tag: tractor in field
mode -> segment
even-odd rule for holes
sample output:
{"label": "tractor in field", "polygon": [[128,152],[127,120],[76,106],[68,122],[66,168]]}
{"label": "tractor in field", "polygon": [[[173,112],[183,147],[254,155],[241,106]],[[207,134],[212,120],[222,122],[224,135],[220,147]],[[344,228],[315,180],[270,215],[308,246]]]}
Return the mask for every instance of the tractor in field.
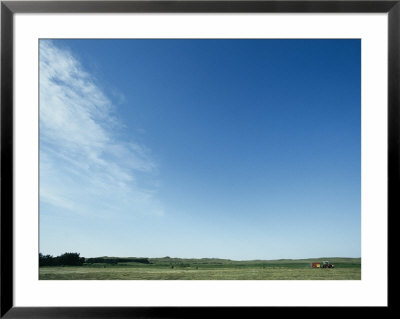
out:
{"label": "tractor in field", "polygon": [[335,265],[334,264],[330,264],[329,261],[323,261],[322,264],[319,262],[312,262],[311,265],[312,268],[335,268]]}
{"label": "tractor in field", "polygon": [[334,264],[331,264],[327,261],[323,261],[322,268],[333,268],[335,267]]}

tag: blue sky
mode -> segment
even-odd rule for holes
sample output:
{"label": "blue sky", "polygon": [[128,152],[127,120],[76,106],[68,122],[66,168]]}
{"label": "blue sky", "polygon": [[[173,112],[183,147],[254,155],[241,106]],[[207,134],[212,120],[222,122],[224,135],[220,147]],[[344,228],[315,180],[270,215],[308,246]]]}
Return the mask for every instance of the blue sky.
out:
{"label": "blue sky", "polygon": [[40,252],[57,256],[67,251],[78,252],[83,256],[202,257],[228,258],[237,260],[324,257],[361,257],[361,251],[361,44],[360,40],[40,40]]}

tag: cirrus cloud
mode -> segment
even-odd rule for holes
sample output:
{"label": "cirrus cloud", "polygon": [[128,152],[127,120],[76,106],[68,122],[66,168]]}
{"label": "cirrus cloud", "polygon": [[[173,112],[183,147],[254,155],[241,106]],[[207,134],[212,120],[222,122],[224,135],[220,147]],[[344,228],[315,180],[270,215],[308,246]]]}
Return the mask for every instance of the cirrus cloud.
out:
{"label": "cirrus cloud", "polygon": [[113,216],[117,214],[121,217],[138,214],[163,215],[163,209],[156,197],[157,189],[157,165],[152,158],[150,150],[144,145],[137,142],[132,135],[129,140],[121,140],[118,134],[125,126],[115,117],[116,109],[112,101],[96,82],[97,81],[68,49],[58,47],[51,40],[40,40],[40,201],[57,211],[97,216]]}

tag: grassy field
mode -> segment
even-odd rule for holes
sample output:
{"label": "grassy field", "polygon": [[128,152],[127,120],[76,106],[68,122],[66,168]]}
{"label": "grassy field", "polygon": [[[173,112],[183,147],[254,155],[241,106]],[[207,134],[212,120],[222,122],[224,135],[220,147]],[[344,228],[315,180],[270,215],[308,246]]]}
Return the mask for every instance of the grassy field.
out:
{"label": "grassy field", "polygon": [[[295,260],[281,260],[265,261],[261,260],[245,261],[235,261],[223,259],[180,259],[166,257],[168,258],[149,258],[150,263],[146,264],[135,262],[124,262],[113,264],[102,263],[86,264],[78,266],[39,267],[39,279],[44,280],[361,280],[361,258],[330,258]],[[310,265],[311,261],[322,261],[327,260],[336,266],[332,269],[312,269]]]}

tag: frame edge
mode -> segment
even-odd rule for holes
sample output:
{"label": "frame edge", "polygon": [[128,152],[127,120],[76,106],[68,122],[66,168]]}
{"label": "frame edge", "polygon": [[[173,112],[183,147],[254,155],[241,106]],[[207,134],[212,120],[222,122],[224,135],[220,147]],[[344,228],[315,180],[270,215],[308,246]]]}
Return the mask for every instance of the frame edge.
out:
{"label": "frame edge", "polygon": [[1,299],[0,312],[1,317],[13,307],[13,214],[12,216],[13,208],[13,12],[3,3],[1,3],[1,187],[1,255],[0,260],[1,284],[0,297]]}
{"label": "frame edge", "polygon": [[[135,315],[145,318],[150,316],[154,318],[166,317],[171,318],[178,318],[181,314],[189,315],[188,309],[183,308],[177,309],[173,307],[161,308],[123,307],[119,308],[85,307],[81,308],[61,307],[13,307],[13,216],[7,212],[13,212],[13,17],[14,13],[96,12],[95,4],[103,1],[83,1],[92,8],[87,11],[80,11],[82,7],[76,7],[74,1],[14,1],[1,1],[1,132],[1,174],[0,178],[1,200],[1,232],[0,245],[1,249],[0,264],[0,318],[27,318],[32,317],[49,318],[69,318],[73,315],[79,318],[106,318],[112,315],[117,318],[131,318]],[[399,200],[397,191],[400,187],[400,131],[399,127],[400,119],[400,0],[390,1],[351,1],[352,6],[346,6],[349,12],[388,12],[388,35],[389,39],[388,62],[388,123],[389,127],[388,136],[388,236],[393,233],[394,224],[390,230],[389,216],[400,210]],[[223,307],[216,308],[198,308],[200,314],[225,314],[229,311]],[[338,11],[327,9],[323,11],[312,10],[308,8],[296,12],[345,12],[347,11],[342,9]],[[268,12],[295,12],[295,10],[287,11],[278,6]],[[234,313],[248,314],[251,309],[236,309]],[[311,310],[307,307],[291,307],[298,315],[299,310]],[[350,10],[364,3],[367,8]],[[155,12],[148,9],[143,11],[136,8],[137,12]],[[288,1],[285,5],[289,6],[297,1]],[[360,311],[357,308],[347,307],[348,311],[353,310]],[[331,1],[342,5],[346,1]],[[393,299],[393,297],[388,299],[388,307]],[[61,5],[61,9],[57,10],[57,2]],[[111,1],[106,1],[108,10]],[[122,11],[103,11],[98,12],[124,12]],[[157,12],[172,12],[166,9]],[[174,12],[187,12],[183,9]],[[326,1],[307,1],[322,3]],[[161,309],[165,315],[160,316]],[[209,3],[213,1],[198,1]],[[388,267],[388,274],[390,261],[389,256]],[[145,5],[145,1],[138,1]],[[71,11],[70,5],[75,8]]]}
{"label": "frame edge", "polygon": [[[389,11],[388,18],[388,213],[388,269],[388,277],[393,276],[393,272],[390,273],[390,268],[389,266],[394,257],[390,258],[390,236],[393,237],[394,229],[394,222],[390,223],[394,215],[400,211],[400,201],[399,197],[400,181],[400,129],[399,125],[400,121],[400,1]],[[388,306],[392,303],[393,299],[388,293]],[[389,288],[389,280],[388,282],[388,290]]]}

